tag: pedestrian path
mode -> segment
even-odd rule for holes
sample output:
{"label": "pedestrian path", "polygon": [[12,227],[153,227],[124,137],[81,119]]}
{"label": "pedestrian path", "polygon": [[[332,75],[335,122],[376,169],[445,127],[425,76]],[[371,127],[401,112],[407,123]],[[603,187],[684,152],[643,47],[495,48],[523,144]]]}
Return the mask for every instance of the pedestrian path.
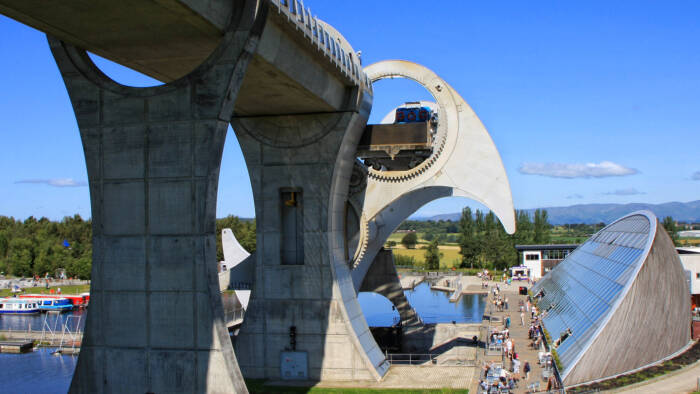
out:
{"label": "pedestrian path", "polygon": [[[547,390],[547,380],[543,376],[544,368],[538,364],[538,354],[545,349],[535,349],[530,346],[531,341],[528,332],[531,320],[526,310],[524,314],[524,325],[521,325],[520,313],[518,307],[519,301],[526,302],[527,296],[518,294],[518,288],[520,284],[515,283],[510,285],[498,282],[502,296],[508,299],[508,308],[498,312],[492,303],[494,298],[493,293],[489,292],[488,301],[485,314],[492,316],[492,322],[485,318],[483,324],[483,333],[488,333],[489,328],[503,330],[505,321],[509,316],[511,323],[509,329],[509,334],[514,346],[514,352],[518,354],[520,362],[520,381],[513,393],[525,393],[528,389],[528,385],[538,383],[541,391]],[[511,368],[511,362],[502,355],[490,355],[485,352],[484,363],[492,362],[501,363],[507,368]],[[480,376],[477,372],[470,392],[479,393],[478,387]],[[528,380],[523,371],[525,362],[529,362],[531,369]],[[494,282],[490,282],[490,286],[494,286]]]}

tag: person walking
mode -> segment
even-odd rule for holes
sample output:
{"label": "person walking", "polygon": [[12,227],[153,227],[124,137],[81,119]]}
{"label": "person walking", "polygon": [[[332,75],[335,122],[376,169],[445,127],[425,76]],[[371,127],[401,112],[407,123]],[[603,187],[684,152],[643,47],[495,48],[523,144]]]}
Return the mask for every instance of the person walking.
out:
{"label": "person walking", "polygon": [[529,381],[529,375],[531,368],[529,362],[525,361],[523,368],[523,372],[525,373],[525,380],[528,381]]}
{"label": "person walking", "polygon": [[521,326],[524,326],[524,313],[522,310],[520,313]]}

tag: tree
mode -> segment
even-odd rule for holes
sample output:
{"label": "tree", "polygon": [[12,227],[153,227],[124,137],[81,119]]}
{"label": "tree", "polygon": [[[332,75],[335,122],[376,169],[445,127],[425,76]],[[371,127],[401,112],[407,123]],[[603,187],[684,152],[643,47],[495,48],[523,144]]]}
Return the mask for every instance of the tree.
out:
{"label": "tree", "polygon": [[401,240],[401,244],[407,249],[413,249],[415,246],[417,242],[417,237],[415,232],[407,232]]}
{"label": "tree", "polygon": [[520,245],[531,244],[534,237],[534,231],[530,216],[526,210],[520,210],[516,212],[516,232],[514,235],[514,239],[515,243]]}
{"label": "tree", "polygon": [[253,253],[256,249],[256,224],[255,220],[249,220],[241,219],[232,215],[230,215],[224,218],[217,219],[216,223],[217,241],[217,257],[218,261],[223,261],[223,251],[221,237],[221,233],[224,228],[229,228],[233,231],[234,235],[243,248],[250,253]]}
{"label": "tree", "polygon": [[462,259],[460,267],[465,268],[468,266],[472,268],[475,261],[479,264],[477,260],[481,252],[480,246],[476,237],[476,225],[473,218],[471,210],[469,207],[465,207],[462,211],[462,213],[459,224],[459,236],[460,252]]}
{"label": "tree", "polygon": [[439,265],[440,259],[443,254],[439,251],[438,242],[437,240],[433,240],[428,246],[425,253],[425,263],[426,269],[431,270],[439,270]]}
{"label": "tree", "polygon": [[386,242],[387,247],[392,248],[396,246],[398,244],[395,241],[391,240],[390,240]]}
{"label": "tree", "polygon": [[667,233],[671,236],[672,240],[674,243],[674,245],[679,246],[678,232],[677,231],[676,223],[671,216],[666,216],[663,220],[662,224]]}
{"label": "tree", "polygon": [[548,222],[548,214],[546,210],[540,209],[536,209],[534,217],[534,233],[533,242],[537,244],[544,244],[549,243],[551,238],[550,233],[550,225]]}
{"label": "tree", "polygon": [[422,237],[425,240],[430,242],[431,241],[436,238],[435,234],[431,231],[424,233]]}
{"label": "tree", "polygon": [[396,266],[408,266],[413,267],[415,264],[415,260],[413,256],[409,256],[397,254],[398,255],[394,255],[394,262]]}
{"label": "tree", "polygon": [[8,270],[10,274],[17,276],[32,276],[32,267],[34,258],[33,254],[34,254],[33,246],[31,240],[24,238],[15,238],[10,242],[8,260]]}

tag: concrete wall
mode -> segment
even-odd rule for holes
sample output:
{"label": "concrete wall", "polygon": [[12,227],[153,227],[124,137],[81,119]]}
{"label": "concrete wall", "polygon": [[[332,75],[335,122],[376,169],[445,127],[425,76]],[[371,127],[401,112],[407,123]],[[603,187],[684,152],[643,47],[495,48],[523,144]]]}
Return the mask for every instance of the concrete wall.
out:
{"label": "concrete wall", "polygon": [[[280,379],[280,354],[291,347],[289,334],[290,326],[296,326],[296,350],[309,352],[309,378],[319,380],[360,380],[375,379],[376,375],[364,351],[355,344],[357,339],[348,320],[346,306],[339,296],[338,281],[331,268],[328,235],[330,193],[338,151],[347,129],[360,117],[366,120],[366,114],[342,113],[312,115],[242,118],[234,119],[233,124],[243,151],[251,178],[256,208],[258,246],[257,261],[252,297],[236,343],[236,350],[243,375],[253,378]],[[283,194],[287,189],[298,193],[297,202],[303,217],[303,261],[297,265],[283,265],[281,256],[283,235],[282,220]],[[270,135],[276,136],[276,143],[270,143]]]}

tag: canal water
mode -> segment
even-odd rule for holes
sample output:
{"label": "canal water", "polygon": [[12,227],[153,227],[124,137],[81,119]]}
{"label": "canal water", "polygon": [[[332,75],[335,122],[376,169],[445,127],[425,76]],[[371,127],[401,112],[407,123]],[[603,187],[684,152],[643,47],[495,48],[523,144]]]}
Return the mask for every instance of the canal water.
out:
{"label": "canal water", "polygon": [[[486,304],[486,295],[476,294],[464,294],[458,302],[449,302],[450,293],[442,291],[432,290],[429,283],[425,282],[416,286],[414,290],[403,291],[409,302],[424,322],[429,324],[436,323],[479,323],[482,319]],[[381,295],[374,293],[359,293],[358,300],[368,323],[369,327],[388,327],[398,322],[398,312],[394,310],[390,301]]]}
{"label": "canal water", "polygon": [[29,353],[21,354],[0,354],[0,393],[25,393],[30,394],[67,393],[77,361],[77,356],[52,356],[53,349],[45,349],[41,348]]}
{"label": "canal water", "polygon": [[0,315],[0,330],[5,331],[9,330],[16,331],[25,331],[29,329],[33,331],[41,331],[46,326],[53,330],[61,331],[65,323],[68,323],[68,327],[73,333],[77,329],[83,331],[87,314],[86,308],[60,314],[54,313],[41,313],[33,315]]}
{"label": "canal water", "polygon": [[[54,356],[50,354],[54,348],[41,348],[27,354],[0,354],[0,393],[67,393],[77,361],[77,356]],[[485,295],[464,295],[457,304],[449,302],[449,293],[431,290],[428,283],[422,283],[413,290],[407,290],[405,293],[410,303],[421,317],[425,323],[460,322],[480,322],[485,308]],[[389,300],[375,293],[360,293],[359,298],[360,304],[370,326],[390,326],[398,322],[398,312],[392,309],[392,305]],[[30,324],[33,331],[41,330],[46,314],[41,314],[33,316],[0,315],[0,330],[11,330],[16,331],[27,330]],[[48,315],[47,324],[52,327],[60,327],[67,320],[73,331],[78,327],[83,330],[88,310],[79,310],[73,312],[56,315]],[[237,307],[231,299],[224,294],[224,306],[229,309]]]}

